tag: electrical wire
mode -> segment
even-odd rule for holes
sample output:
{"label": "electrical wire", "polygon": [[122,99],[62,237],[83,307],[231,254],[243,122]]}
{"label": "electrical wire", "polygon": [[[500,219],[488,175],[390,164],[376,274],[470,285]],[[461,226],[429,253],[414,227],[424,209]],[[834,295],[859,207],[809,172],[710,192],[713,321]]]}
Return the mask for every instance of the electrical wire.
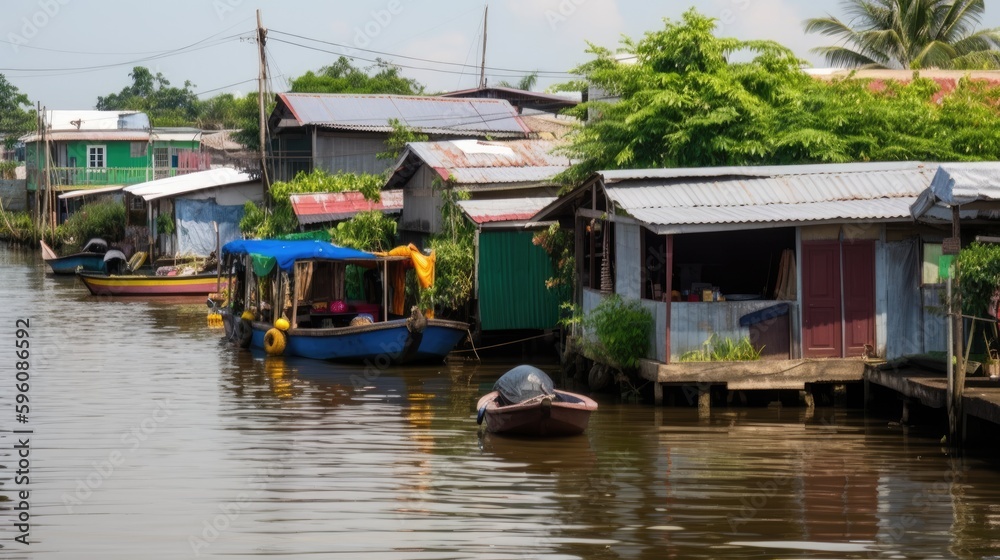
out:
{"label": "electrical wire", "polygon": [[[271,32],[289,36],[305,40],[348,49],[367,52],[375,54],[423,62],[474,69],[478,70],[481,66],[411,56],[388,52],[362,48],[349,45],[321,40],[278,30],[269,30]],[[551,77],[561,77],[572,74],[562,71],[525,70],[497,67],[485,66],[485,70],[490,70],[504,72],[516,72],[520,74],[534,72],[538,72],[540,76]],[[549,76],[550,74],[558,76]]]}

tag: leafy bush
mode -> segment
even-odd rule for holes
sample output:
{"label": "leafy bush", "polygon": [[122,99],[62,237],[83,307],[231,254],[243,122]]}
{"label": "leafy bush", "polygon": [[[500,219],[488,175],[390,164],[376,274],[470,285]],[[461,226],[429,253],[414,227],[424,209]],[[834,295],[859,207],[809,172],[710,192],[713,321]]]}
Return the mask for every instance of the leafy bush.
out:
{"label": "leafy bush", "polygon": [[14,161],[0,161],[0,179],[12,180],[16,178],[16,170],[20,162]]}
{"label": "leafy bush", "polygon": [[472,294],[473,280],[473,271],[475,262],[474,253],[470,245],[463,240],[454,240],[447,237],[437,237],[430,240],[430,247],[435,253],[435,281],[433,286],[421,294],[421,306],[427,308],[430,301],[447,309],[458,310],[467,303]]}
{"label": "leafy bush", "polygon": [[638,300],[621,298],[618,294],[613,294],[605,299],[583,318],[583,323],[586,330],[596,336],[596,346],[589,350],[602,354],[615,365],[624,368],[633,369],[638,367],[640,359],[645,357],[649,347],[649,339],[654,323],[652,315]]}
{"label": "leafy bush", "polygon": [[963,313],[970,315],[985,317],[993,295],[1000,285],[1000,245],[973,242],[961,250],[958,257],[959,269],[959,276],[958,290],[962,298]]}
{"label": "leafy bush", "polygon": [[381,175],[345,173],[330,174],[321,169],[316,169],[310,173],[300,172],[292,181],[275,183],[271,185],[269,192],[272,202],[271,209],[249,202],[244,205],[244,215],[240,223],[241,232],[249,236],[260,238],[273,238],[297,231],[299,224],[291,205],[290,198],[291,194],[360,191],[367,200],[378,201],[381,195],[380,189],[384,180]]}
{"label": "leafy bush", "polygon": [[123,239],[125,235],[126,219],[126,209],[123,203],[105,199],[84,205],[81,209],[72,215],[60,228],[64,231],[67,238],[72,238],[72,244],[77,250],[90,239],[96,237],[104,238],[110,242]]}
{"label": "leafy bush", "polygon": [[442,223],[440,232],[430,237],[429,246],[435,253],[435,282],[431,288],[422,292],[420,296],[420,306],[427,309],[431,302],[451,310],[458,310],[468,302],[472,295],[475,260],[474,244],[475,230],[471,223],[465,218],[457,202],[469,199],[469,194],[436,181],[434,189],[441,194],[442,204]]}
{"label": "leafy bush", "polygon": [[340,223],[329,231],[332,242],[338,245],[366,251],[388,251],[394,246],[397,228],[396,220],[377,210],[372,211],[360,212],[351,219]]}
{"label": "leafy bush", "polygon": [[760,358],[762,350],[754,348],[748,336],[734,342],[731,338],[719,339],[714,332],[703,344],[701,349],[688,352],[681,355],[680,361],[684,362],[705,361],[754,361]]}
{"label": "leafy bush", "polygon": [[0,214],[0,239],[8,240],[19,243],[35,243],[39,237],[39,233],[35,225],[29,212],[16,212],[2,211]]}

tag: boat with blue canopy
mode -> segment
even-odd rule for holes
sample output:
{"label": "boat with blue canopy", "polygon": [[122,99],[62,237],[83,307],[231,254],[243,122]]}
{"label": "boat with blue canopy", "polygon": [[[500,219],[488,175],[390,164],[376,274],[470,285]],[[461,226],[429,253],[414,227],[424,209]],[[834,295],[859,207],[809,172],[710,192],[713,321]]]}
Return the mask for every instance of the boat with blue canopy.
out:
{"label": "boat with blue canopy", "polygon": [[343,362],[369,362],[379,365],[443,360],[468,333],[467,323],[438,319],[414,306],[407,314],[404,309],[404,278],[407,268],[418,267],[418,278],[425,279],[428,260],[433,267],[433,257],[420,254],[415,248],[376,254],[339,246],[320,240],[267,240],[233,240],[222,247],[221,256],[224,270],[228,271],[228,300],[220,312],[228,339],[244,347],[254,346],[264,349],[269,355],[286,355]]}

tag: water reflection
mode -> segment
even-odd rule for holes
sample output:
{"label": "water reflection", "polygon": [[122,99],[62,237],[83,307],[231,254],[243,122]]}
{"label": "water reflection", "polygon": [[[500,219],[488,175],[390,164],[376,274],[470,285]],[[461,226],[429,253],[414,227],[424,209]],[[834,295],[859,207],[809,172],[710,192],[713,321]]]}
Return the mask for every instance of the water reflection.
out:
{"label": "water reflection", "polygon": [[[718,408],[705,419],[695,410],[620,404],[603,395],[585,435],[557,440],[526,440],[481,433],[475,422],[475,402],[510,365],[459,361],[446,365],[378,370],[266,355],[234,348],[207,326],[204,302],[122,301],[94,298],[72,280],[47,276],[32,254],[0,251],[0,297],[7,305],[4,317],[30,316],[38,343],[32,389],[34,438],[32,492],[33,544],[28,550],[0,549],[4,557],[51,558],[329,557],[366,558],[969,558],[1000,556],[1000,484],[995,463],[949,456],[936,440],[844,409]],[[10,385],[0,382],[0,418],[7,423],[12,409]],[[116,452],[123,460],[108,472],[102,465]],[[0,343],[13,337],[7,319],[0,330]],[[3,439],[0,458],[9,466],[9,440]],[[0,505],[4,528],[11,513],[8,503]],[[11,496],[9,477],[0,488],[0,494]]]}

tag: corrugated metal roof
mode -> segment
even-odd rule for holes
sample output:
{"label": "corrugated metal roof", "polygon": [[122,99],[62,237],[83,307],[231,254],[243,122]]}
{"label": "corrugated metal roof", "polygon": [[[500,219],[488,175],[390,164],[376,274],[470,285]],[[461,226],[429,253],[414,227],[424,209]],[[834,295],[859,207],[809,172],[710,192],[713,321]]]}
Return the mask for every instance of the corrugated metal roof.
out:
{"label": "corrugated metal roof", "polygon": [[355,191],[336,193],[311,193],[290,195],[291,204],[300,224],[309,224],[336,221],[350,218],[362,211],[380,210],[386,213],[397,213],[403,209],[403,194],[401,190],[388,190],[381,192],[381,202],[372,202],[364,198],[361,192]]}
{"label": "corrugated metal roof", "polygon": [[531,198],[495,199],[487,200],[467,200],[459,201],[458,204],[466,215],[476,223],[480,224],[496,222],[525,221],[530,219],[540,210],[555,200],[555,197],[537,197]]}
{"label": "corrugated metal roof", "polygon": [[567,157],[554,155],[550,153],[561,143],[549,140],[521,140],[488,142],[476,140],[453,140],[447,141],[409,143],[390,179],[391,185],[405,182],[420,165],[426,165],[436,171],[443,179],[454,178],[457,184],[467,187],[492,184],[552,184],[553,177],[570,166],[571,162]]}
{"label": "corrugated metal roof", "polygon": [[507,100],[450,98],[391,95],[328,94],[280,93],[278,98],[290,111],[300,126],[313,125],[328,128],[387,132],[393,130],[388,121],[395,119],[411,128],[427,133],[461,133],[473,135],[514,136],[526,136],[530,131],[521,121],[515,109]]}
{"label": "corrugated metal roof", "polygon": [[[45,138],[49,141],[120,141],[148,142],[149,138],[149,133],[144,131],[132,130],[82,130],[80,131],[62,131],[48,132]],[[26,143],[41,141],[41,137],[34,132],[21,138]]]}
{"label": "corrugated metal roof", "polygon": [[124,191],[136,196],[140,196],[147,201],[205,189],[249,182],[253,181],[250,175],[232,168],[225,167],[178,175],[172,177],[140,183],[126,187]]}
{"label": "corrugated metal roof", "polygon": [[87,189],[87,188],[75,190],[58,195],[58,199],[65,199],[76,198],[84,196],[100,194],[105,194],[122,190],[125,185],[116,185],[110,186]]}
{"label": "corrugated metal roof", "polygon": [[[122,129],[141,130],[149,128],[149,120],[145,114],[137,111],[62,110],[50,110],[46,112],[46,121],[51,131],[117,130]],[[122,126],[119,126],[119,120],[122,120]]]}
{"label": "corrugated metal roof", "polygon": [[910,220],[909,207],[928,186],[939,165],[907,162],[897,163],[678,169],[602,171],[606,194],[626,213],[664,233],[717,229],[734,229],[733,225],[794,223],[840,220]]}

